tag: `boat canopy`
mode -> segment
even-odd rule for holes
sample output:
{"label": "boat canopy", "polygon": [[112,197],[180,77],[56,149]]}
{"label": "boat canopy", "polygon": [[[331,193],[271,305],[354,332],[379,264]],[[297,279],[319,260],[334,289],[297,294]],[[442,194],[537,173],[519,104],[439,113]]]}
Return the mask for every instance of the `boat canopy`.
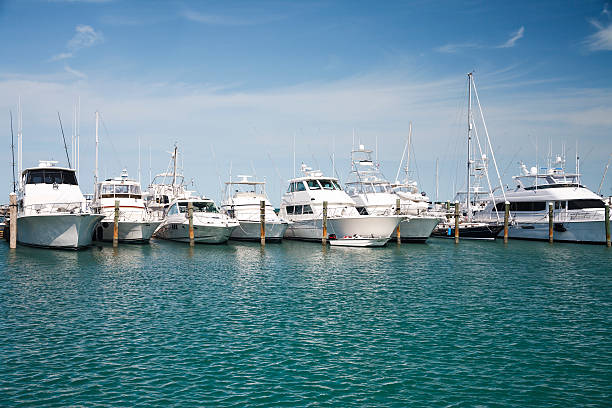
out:
{"label": "boat canopy", "polygon": [[58,184],[78,185],[74,169],[69,169],[48,167],[46,168],[40,168],[28,169],[23,172],[25,181],[25,184]]}

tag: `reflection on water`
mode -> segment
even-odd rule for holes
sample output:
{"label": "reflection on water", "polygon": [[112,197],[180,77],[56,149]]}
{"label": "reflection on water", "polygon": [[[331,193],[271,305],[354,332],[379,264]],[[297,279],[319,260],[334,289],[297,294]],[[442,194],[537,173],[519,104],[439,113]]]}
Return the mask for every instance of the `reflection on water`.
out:
{"label": "reflection on water", "polygon": [[612,287],[609,276],[612,251],[602,247],[523,242],[460,242],[432,239],[427,245],[390,244],[385,248],[346,248],[291,241],[263,247],[257,243],[233,243],[222,245],[195,245],[154,240],[148,245],[97,244],[85,251],[56,251],[22,247],[12,251],[0,244],[0,254],[4,260],[0,276],[0,385],[7,405],[153,405],[165,400],[205,406],[333,405],[338,406],[391,405],[510,405],[514,406],[607,404],[612,368]]}

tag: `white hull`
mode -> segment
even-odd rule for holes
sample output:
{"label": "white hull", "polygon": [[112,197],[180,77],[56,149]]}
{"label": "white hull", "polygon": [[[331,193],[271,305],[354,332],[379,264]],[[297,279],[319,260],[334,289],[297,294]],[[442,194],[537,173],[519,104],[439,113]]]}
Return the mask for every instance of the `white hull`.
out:
{"label": "white hull", "polygon": [[17,240],[20,244],[44,247],[56,248],[77,249],[91,245],[94,227],[103,217],[102,215],[82,214],[67,214],[63,215],[35,215],[18,217],[17,224]]}
{"label": "white hull", "polygon": [[[261,224],[259,222],[249,221],[239,221],[240,225],[233,230],[229,239],[240,240],[250,240],[259,241],[260,239]],[[288,226],[288,223],[265,223],[265,231],[266,241],[281,241]]]}
{"label": "white hull", "polygon": [[[194,225],[194,241],[197,243],[204,243],[215,244],[227,242],[231,234],[236,227],[237,226],[205,225]],[[164,239],[182,242],[189,242],[189,222],[184,222],[182,223],[166,223],[162,224],[155,234],[155,236]]]}
{"label": "white hull", "polygon": [[[352,236],[356,235],[361,237],[388,238],[393,232],[402,218],[401,216],[360,216],[356,217],[330,218],[327,222],[327,232],[329,236],[333,234],[337,237]],[[285,233],[285,238],[305,240],[321,240],[322,236],[322,219],[312,219],[308,220],[294,220]]]}
{"label": "white hull", "polygon": [[440,221],[440,219],[436,217],[417,216],[415,217],[411,217],[405,220],[400,223],[400,234],[402,242],[425,242],[431,234]]}
{"label": "white hull", "polygon": [[[571,222],[554,223],[553,236],[554,241],[564,242],[587,243],[604,243],[606,242],[604,221],[575,221]],[[541,222],[539,223],[520,223],[510,226],[508,232],[509,238],[515,239],[538,240],[549,241],[549,226],[548,222]],[[503,230],[498,235],[498,237],[503,237]]]}
{"label": "white hull", "polygon": [[[148,242],[161,222],[160,221],[150,222],[137,222],[119,221],[118,226],[118,238],[119,242]],[[114,226],[112,221],[103,221],[98,224],[95,231],[96,239],[104,241],[112,241],[113,239]]]}
{"label": "white hull", "polygon": [[385,245],[390,238],[386,237],[387,238],[352,238],[329,240],[330,245],[333,246],[362,247],[381,247]]}

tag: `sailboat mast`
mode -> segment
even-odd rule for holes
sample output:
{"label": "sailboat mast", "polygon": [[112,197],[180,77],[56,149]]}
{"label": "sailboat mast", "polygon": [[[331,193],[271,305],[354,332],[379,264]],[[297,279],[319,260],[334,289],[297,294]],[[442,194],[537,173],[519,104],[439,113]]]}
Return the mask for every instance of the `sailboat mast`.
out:
{"label": "sailboat mast", "polygon": [[177,167],[177,147],[175,144],[173,158],[174,159],[173,178],[172,184],[173,188],[173,193],[174,191],[174,187],[176,183]]}
{"label": "sailboat mast", "polygon": [[22,165],[23,167],[22,158],[22,112],[21,108],[20,97],[18,99],[18,118],[17,141],[17,160],[18,166],[17,164],[18,176],[18,188],[21,189],[22,183]]}
{"label": "sailboat mast", "polygon": [[100,112],[96,111],[95,130],[95,162],[94,183],[94,190],[98,189],[97,188],[98,178],[98,167],[99,145],[99,113]]}
{"label": "sailboat mast", "polygon": [[471,189],[470,181],[471,159],[470,149],[471,135],[472,126],[471,117],[471,89],[472,75],[471,71],[468,75],[468,123],[467,146],[467,185],[466,206],[466,210],[469,218],[471,218],[470,213],[470,187]]}
{"label": "sailboat mast", "polygon": [[439,165],[439,160],[440,159],[436,158],[436,164],[435,183],[436,193],[435,198],[436,196],[435,201],[438,202],[439,183],[439,170],[438,163]]}

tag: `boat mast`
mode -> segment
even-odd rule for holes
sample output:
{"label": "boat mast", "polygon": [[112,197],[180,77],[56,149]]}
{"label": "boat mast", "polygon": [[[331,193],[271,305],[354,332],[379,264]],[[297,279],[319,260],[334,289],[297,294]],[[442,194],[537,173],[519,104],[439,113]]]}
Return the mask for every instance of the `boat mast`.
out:
{"label": "boat mast", "polygon": [[471,87],[472,77],[473,73],[471,71],[468,75],[468,123],[467,146],[467,154],[468,152],[467,161],[467,188],[466,207],[468,218],[471,218],[470,211],[470,177],[471,163],[470,146],[472,125],[471,118]]}
{"label": "boat mast", "polygon": [[95,116],[96,120],[95,121],[95,161],[94,184],[94,194],[97,188],[98,178],[98,166],[99,144],[99,113],[100,112],[96,111]]}
{"label": "boat mast", "polygon": [[439,180],[439,176],[438,172],[439,168],[438,167],[439,160],[440,159],[436,158],[436,166],[435,181],[436,193],[436,197],[435,201],[438,202]]}
{"label": "boat mast", "polygon": [[18,99],[18,118],[17,141],[17,157],[18,167],[18,188],[21,189],[22,185],[22,164],[23,166],[22,159],[22,113],[21,109],[20,96]]}
{"label": "boat mast", "polygon": [[174,148],[173,159],[174,163],[173,172],[173,179],[172,184],[173,190],[173,194],[176,194],[175,191],[176,178],[177,168],[177,148],[176,144]]}

